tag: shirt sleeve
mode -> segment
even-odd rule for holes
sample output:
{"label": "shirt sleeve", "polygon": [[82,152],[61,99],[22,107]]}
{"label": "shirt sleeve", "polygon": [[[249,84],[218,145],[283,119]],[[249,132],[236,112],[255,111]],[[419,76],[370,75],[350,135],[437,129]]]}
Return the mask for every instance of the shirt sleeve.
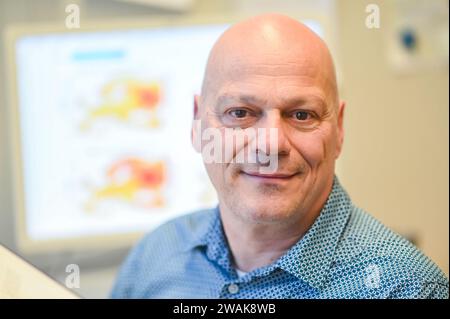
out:
{"label": "shirt sleeve", "polygon": [[410,280],[403,281],[392,290],[388,298],[391,299],[449,299],[449,285],[448,281],[446,282],[436,281],[430,282],[421,282],[416,279],[408,279]]}
{"label": "shirt sleeve", "polygon": [[436,282],[431,282],[433,283],[425,283],[423,286],[418,298],[425,299],[448,299],[449,297],[449,284],[440,283]]}

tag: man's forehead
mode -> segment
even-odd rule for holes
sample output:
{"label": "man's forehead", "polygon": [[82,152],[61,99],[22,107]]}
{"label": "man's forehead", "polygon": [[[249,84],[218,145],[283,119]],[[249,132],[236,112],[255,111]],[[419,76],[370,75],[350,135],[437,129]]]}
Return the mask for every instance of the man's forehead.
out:
{"label": "man's forehead", "polygon": [[309,58],[298,55],[293,57],[279,54],[258,54],[246,55],[242,54],[240,55],[229,55],[220,61],[220,67],[215,70],[215,74],[219,77],[224,77],[232,79],[237,78],[242,78],[242,76],[262,76],[291,77],[306,76],[311,78],[315,78],[326,75],[323,65],[313,57]]}
{"label": "man's forehead", "polygon": [[210,85],[211,91],[216,98],[220,97],[220,101],[238,98],[243,101],[252,101],[265,99],[268,94],[280,96],[287,100],[293,100],[307,97],[324,98],[329,87],[330,80],[320,67],[311,66],[307,64],[302,65],[293,63],[277,63],[272,64],[271,63],[238,65],[232,64],[230,68],[222,68],[211,81],[215,82],[214,88]]}
{"label": "man's forehead", "polygon": [[281,84],[284,86],[294,85],[299,86],[315,86],[324,87],[329,80],[333,81],[328,65],[321,60],[319,55],[305,50],[295,50],[289,47],[284,50],[274,49],[265,45],[264,47],[256,47],[252,50],[242,49],[229,52],[223,52],[214,62],[215,64],[210,66],[210,71],[209,81],[216,82],[216,88],[231,83],[239,82],[248,84],[260,82],[266,84],[272,81],[274,85]]}

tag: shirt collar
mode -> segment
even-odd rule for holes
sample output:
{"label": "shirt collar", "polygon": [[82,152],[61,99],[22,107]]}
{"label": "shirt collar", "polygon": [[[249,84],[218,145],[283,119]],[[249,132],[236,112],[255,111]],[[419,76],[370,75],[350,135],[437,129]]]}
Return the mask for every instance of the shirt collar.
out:
{"label": "shirt collar", "polygon": [[206,247],[206,253],[209,259],[216,262],[221,266],[228,271],[232,271],[231,256],[228,244],[222,225],[220,214],[219,206],[216,206],[207,216],[206,220],[203,221],[201,228],[188,244],[187,248],[191,249],[199,247]]}
{"label": "shirt collar", "polygon": [[[338,242],[350,215],[350,210],[352,206],[350,198],[340,184],[337,177],[335,175],[332,190],[318,217],[304,236],[284,255],[278,259],[275,263],[264,268],[264,274],[276,268],[280,268],[290,273],[296,277],[306,282],[311,286],[318,289],[320,288],[331,265]],[[227,271],[232,271],[231,259],[227,241],[223,230],[218,206],[216,206],[205,221],[200,229],[188,243],[187,248],[191,249],[202,246],[207,246],[206,253],[209,259],[215,261]]]}
{"label": "shirt collar", "polygon": [[339,182],[337,177],[335,176],[332,189],[328,198],[318,217],[304,236],[284,255],[277,261],[277,265],[281,268],[306,282],[311,286],[318,289],[320,288],[331,266],[339,240],[344,230],[350,215],[352,204],[348,195]]}

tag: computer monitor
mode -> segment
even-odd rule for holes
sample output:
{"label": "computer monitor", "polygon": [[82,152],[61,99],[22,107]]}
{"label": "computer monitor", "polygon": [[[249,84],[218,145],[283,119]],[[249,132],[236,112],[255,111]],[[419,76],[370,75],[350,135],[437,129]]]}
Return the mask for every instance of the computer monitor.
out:
{"label": "computer monitor", "polygon": [[[16,229],[18,247],[21,251],[35,253],[54,251],[91,249],[129,246],[145,233],[171,218],[199,209],[214,206],[218,200],[204,168],[200,155],[195,152],[191,144],[190,134],[194,94],[199,93],[208,54],[213,44],[230,23],[162,23],[151,26],[102,24],[100,28],[73,30],[46,27],[41,30],[33,26],[9,29],[7,38],[11,112],[12,116],[11,126],[13,131]],[[316,33],[322,34],[321,25],[315,21],[305,21]]]}

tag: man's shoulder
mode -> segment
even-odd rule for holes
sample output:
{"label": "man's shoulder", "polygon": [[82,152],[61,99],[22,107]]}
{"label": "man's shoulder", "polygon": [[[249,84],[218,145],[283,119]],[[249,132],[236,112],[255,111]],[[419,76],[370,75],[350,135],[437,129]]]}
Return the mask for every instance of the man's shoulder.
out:
{"label": "man's shoulder", "polygon": [[[154,254],[159,251],[166,252],[170,249],[170,251],[178,251],[182,250],[204,232],[215,215],[215,209],[205,209],[183,214],[164,223],[155,229],[146,234],[135,248],[143,251],[150,251]],[[153,245],[152,249],[147,249]]]}
{"label": "man's shoulder", "polygon": [[209,223],[214,218],[215,214],[214,209],[207,209],[186,214],[168,221],[147,234],[133,248],[122,265],[118,276],[111,294],[112,298],[126,298],[147,296],[146,290],[150,284],[158,286],[164,275],[168,275],[177,271],[176,263],[174,260],[183,261],[189,252],[189,248],[193,246],[196,239],[207,231]]}
{"label": "man's shoulder", "polygon": [[[416,286],[421,290],[432,289],[441,286],[445,288],[448,296],[448,280],[445,275],[434,262],[430,259],[415,246],[405,238],[388,228],[375,218],[360,208],[353,207],[347,224],[336,252],[335,261],[337,265],[341,264],[344,268],[363,269],[369,275],[371,271],[376,271],[380,277],[388,280],[388,282],[395,284],[399,287],[403,285]],[[392,285],[391,290],[395,288]]]}

